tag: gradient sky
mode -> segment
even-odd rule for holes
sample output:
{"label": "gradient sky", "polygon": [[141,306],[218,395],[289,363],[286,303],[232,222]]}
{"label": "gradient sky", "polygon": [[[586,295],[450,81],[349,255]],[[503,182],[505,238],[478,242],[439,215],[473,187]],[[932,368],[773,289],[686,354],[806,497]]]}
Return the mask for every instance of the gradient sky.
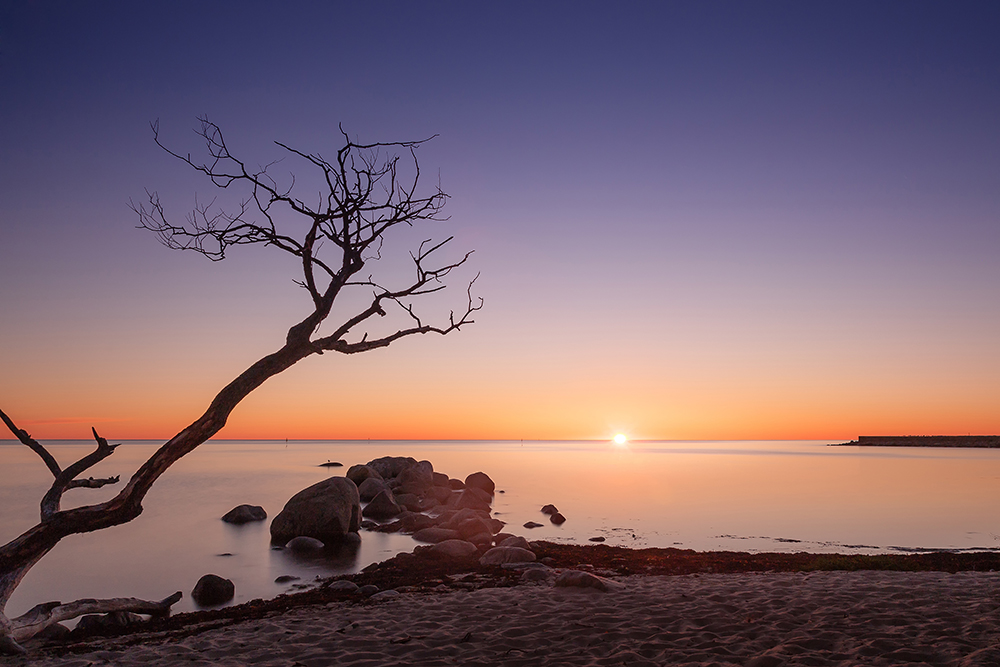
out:
{"label": "gradient sky", "polygon": [[[652,439],[850,438],[860,434],[998,433],[1000,423],[1000,4],[954,2],[427,3],[61,2],[7,0],[0,9],[0,407],[39,438],[86,438],[91,424],[113,439],[168,437],[198,417],[216,391],[259,357],[277,348],[309,304],[290,262],[270,252],[247,248],[221,263],[164,248],[137,224],[126,203],[156,189],[175,217],[214,195],[210,185],[154,145],[148,123],[158,118],[167,144],[196,154],[195,117],[205,113],[222,127],[234,154],[261,165],[283,156],[273,140],[331,157],[339,146],[338,123],[363,142],[438,137],[419,151],[422,166],[452,197],[437,234],[456,233],[456,248],[474,248],[473,264],[486,305],[475,325],[454,335],[403,340],[389,349],[361,355],[312,357],[262,387],[235,410],[223,438],[607,438],[617,432]],[[305,176],[306,168],[287,159],[279,167]],[[461,305],[464,274],[450,295]]]}

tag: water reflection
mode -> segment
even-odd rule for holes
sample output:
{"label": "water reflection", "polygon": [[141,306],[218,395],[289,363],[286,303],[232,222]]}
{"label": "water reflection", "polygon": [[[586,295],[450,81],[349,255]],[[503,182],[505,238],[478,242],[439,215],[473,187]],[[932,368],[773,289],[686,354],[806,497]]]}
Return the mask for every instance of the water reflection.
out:
{"label": "water reflection", "polygon": [[[67,538],[31,571],[7,609],[18,614],[41,600],[121,596],[158,599],[180,588],[186,595],[176,609],[192,609],[187,594],[201,575],[211,572],[235,581],[236,603],[289,591],[289,583],[274,583],[279,576],[297,576],[303,584],[319,576],[351,572],[416,546],[408,535],[363,532],[362,544],[353,550],[338,550],[317,560],[269,549],[269,520],[236,526],[220,521],[221,516],[240,503],[261,504],[272,518],[294,493],[344,470],[319,467],[329,459],[354,464],[390,454],[431,460],[436,470],[458,478],[480,470],[488,473],[502,490],[494,499],[495,515],[507,523],[505,531],[536,539],[585,544],[594,536],[612,545],[678,547],[708,550],[890,553],[918,549],[997,549],[1000,543],[1000,450],[979,450],[830,447],[824,442],[635,442],[620,448],[606,442],[493,442],[399,442],[212,442],[176,463],[151,490],[138,520],[104,531]],[[0,542],[10,540],[38,520],[38,502],[52,480],[36,455],[21,445],[0,445]],[[93,470],[94,477],[121,474],[125,481],[159,443],[127,443]],[[98,502],[118,492],[115,487],[73,490],[66,495],[67,506]],[[89,443],[61,443],[52,447],[59,460],[74,460]],[[568,519],[562,526],[552,525],[539,509],[550,502]],[[542,524],[537,529],[522,528],[529,520]]]}

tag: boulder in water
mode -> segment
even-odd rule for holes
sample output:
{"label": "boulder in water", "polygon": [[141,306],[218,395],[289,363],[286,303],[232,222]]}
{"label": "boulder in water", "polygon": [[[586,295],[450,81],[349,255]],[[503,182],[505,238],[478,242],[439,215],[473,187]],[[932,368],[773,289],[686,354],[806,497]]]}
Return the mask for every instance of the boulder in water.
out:
{"label": "boulder in water", "polygon": [[377,494],[362,512],[363,516],[372,518],[378,520],[389,519],[401,513],[402,509],[395,501],[391,492],[387,490],[383,490]]}
{"label": "boulder in water", "polygon": [[191,593],[192,599],[201,606],[212,606],[222,604],[233,599],[235,590],[235,586],[231,580],[212,574],[206,574],[200,578]]}
{"label": "boulder in water", "polygon": [[294,495],[271,523],[270,528],[272,543],[284,544],[294,537],[303,536],[313,537],[329,544],[359,530],[361,515],[360,500],[357,487],[351,480],[341,477],[331,477],[307,488]]}

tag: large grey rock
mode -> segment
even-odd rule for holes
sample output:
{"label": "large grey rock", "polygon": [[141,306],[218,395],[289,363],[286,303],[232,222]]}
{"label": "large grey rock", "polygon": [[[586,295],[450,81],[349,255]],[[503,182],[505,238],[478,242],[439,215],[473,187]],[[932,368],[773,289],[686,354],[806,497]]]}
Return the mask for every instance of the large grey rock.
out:
{"label": "large grey rock", "polygon": [[394,499],[397,504],[408,510],[416,512],[421,512],[431,508],[437,504],[434,500],[426,500],[415,494],[402,492],[402,487],[398,487],[393,493]]}
{"label": "large grey rock", "polygon": [[359,530],[361,515],[360,499],[357,486],[349,479],[341,477],[331,477],[307,488],[294,495],[270,524],[271,541],[276,544],[284,544],[294,537],[305,536],[316,538],[326,543],[335,542]]}
{"label": "large grey rock", "polygon": [[234,524],[241,524],[254,521],[258,521],[266,519],[267,515],[263,507],[246,504],[242,504],[234,508],[228,512],[222,517],[222,521]]}
{"label": "large grey rock", "polygon": [[391,492],[387,490],[383,490],[372,499],[365,507],[362,512],[363,516],[372,518],[378,520],[388,519],[400,514],[403,510],[395,501]]}
{"label": "large grey rock", "polygon": [[232,581],[213,574],[206,574],[199,579],[191,593],[192,599],[201,606],[211,606],[221,604],[233,599],[235,587]]}
{"label": "large grey rock", "polygon": [[367,463],[368,467],[374,470],[384,479],[396,478],[406,469],[417,465],[417,461],[411,457],[394,457],[388,456],[372,460]]}
{"label": "large grey rock", "polygon": [[444,512],[440,515],[441,521],[439,522],[442,527],[456,529],[458,525],[467,520],[473,518],[480,518],[484,520],[489,520],[490,516],[488,511],[467,508],[459,510],[451,510]]}
{"label": "large grey rock", "polygon": [[428,461],[420,461],[416,465],[406,468],[398,475],[397,480],[398,486],[401,492],[420,495],[425,493],[435,486],[432,464]]}
{"label": "large grey rock", "polygon": [[345,476],[359,486],[367,479],[374,476],[377,479],[381,479],[381,475],[373,469],[366,465],[359,464],[350,467]]}
{"label": "large grey rock", "polygon": [[478,554],[478,548],[472,543],[460,540],[445,540],[430,547],[427,553],[432,556],[438,558],[454,560],[468,560]]}
{"label": "large grey rock", "polygon": [[483,490],[468,488],[462,491],[454,505],[457,508],[462,509],[466,508],[485,511],[489,511],[491,507],[490,502],[482,498]]}
{"label": "large grey rock", "polygon": [[493,496],[495,492],[495,484],[491,478],[486,474],[482,472],[476,472],[471,474],[466,478],[465,483],[466,488],[477,488],[486,492],[491,496]]}
{"label": "large grey rock", "polygon": [[513,563],[534,562],[537,558],[532,551],[518,547],[512,546],[498,546],[487,551],[480,559],[481,565],[500,565],[506,563]]}
{"label": "large grey rock", "polygon": [[428,497],[432,497],[440,504],[447,503],[452,495],[456,495],[453,490],[446,486],[433,486],[425,495]]}
{"label": "large grey rock", "polygon": [[358,485],[359,495],[362,502],[369,502],[380,492],[389,490],[389,486],[382,478],[373,476],[365,479]]}
{"label": "large grey rock", "polygon": [[455,528],[463,539],[468,539],[475,535],[484,534],[488,535],[491,542],[493,533],[490,523],[479,516],[467,519],[458,523]]}

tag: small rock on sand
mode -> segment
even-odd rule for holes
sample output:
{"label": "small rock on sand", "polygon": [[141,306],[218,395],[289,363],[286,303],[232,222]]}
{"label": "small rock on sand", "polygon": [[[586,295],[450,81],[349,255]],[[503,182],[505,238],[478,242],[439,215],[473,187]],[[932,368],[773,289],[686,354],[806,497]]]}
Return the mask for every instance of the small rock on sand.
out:
{"label": "small rock on sand", "polygon": [[605,538],[602,536],[597,536],[589,538],[589,541],[594,542],[604,542]]}
{"label": "small rock on sand", "polygon": [[326,587],[330,590],[337,591],[354,592],[359,590],[359,586],[353,582],[348,580],[338,580],[331,583]]}
{"label": "small rock on sand", "polygon": [[544,526],[544,525],[533,521],[528,521],[522,526],[525,528],[531,529]]}
{"label": "small rock on sand", "polygon": [[401,594],[397,591],[391,589],[372,594],[369,598],[369,600],[377,602],[378,601],[382,601],[396,597],[397,597]]}
{"label": "small rock on sand", "polygon": [[606,592],[615,589],[620,588],[621,584],[599,576],[590,573],[577,570],[567,570],[558,575],[555,580],[554,585],[558,587],[569,587],[592,588]]}
{"label": "small rock on sand", "polygon": [[543,568],[532,568],[524,570],[520,578],[520,581],[525,582],[543,582],[547,581],[552,577],[553,573],[550,568],[545,567]]}

